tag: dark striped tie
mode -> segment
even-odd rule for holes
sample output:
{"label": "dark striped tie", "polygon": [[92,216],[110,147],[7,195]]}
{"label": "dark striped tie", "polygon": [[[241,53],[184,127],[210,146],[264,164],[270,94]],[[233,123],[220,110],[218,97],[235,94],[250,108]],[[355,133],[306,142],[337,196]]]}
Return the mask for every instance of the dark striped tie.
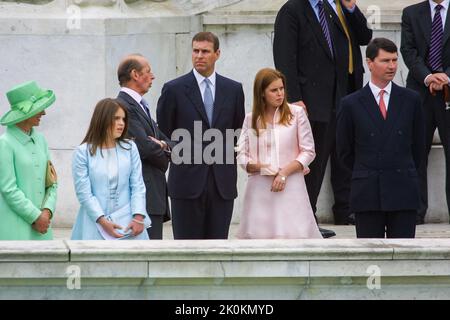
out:
{"label": "dark striped tie", "polygon": [[442,5],[437,5],[435,8],[435,14],[432,23],[431,35],[430,48],[428,58],[428,62],[430,67],[433,72],[442,71],[442,57],[443,35],[443,26],[440,11],[443,7]]}
{"label": "dark striped tie", "polygon": [[324,35],[326,39],[332,56],[334,56],[333,51],[333,47],[331,38],[329,30],[327,21],[325,15],[325,13],[322,0],[320,0],[317,5],[319,14],[319,18],[320,22]]}

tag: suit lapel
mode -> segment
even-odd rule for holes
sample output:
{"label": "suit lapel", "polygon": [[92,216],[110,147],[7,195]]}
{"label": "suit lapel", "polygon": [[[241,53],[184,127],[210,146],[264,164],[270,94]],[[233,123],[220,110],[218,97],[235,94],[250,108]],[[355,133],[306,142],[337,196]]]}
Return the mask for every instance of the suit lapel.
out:
{"label": "suit lapel", "polygon": [[403,108],[402,97],[402,91],[397,88],[399,87],[392,82],[392,87],[390,97],[388,104],[387,117],[385,121],[383,136],[383,141],[386,141],[390,134],[392,130],[393,126],[397,119]]}
{"label": "suit lapel", "polygon": [[447,11],[446,22],[445,20],[444,26],[443,43],[444,46],[447,40],[448,41],[450,37],[450,16],[449,12],[448,12],[450,8],[448,8]]}
{"label": "suit lapel", "polygon": [[[341,32],[345,34],[345,30],[344,30],[342,25],[337,14],[333,8],[329,3],[329,2],[325,0],[324,3],[324,4],[326,8],[326,12],[329,12],[330,17],[331,15],[331,20],[337,27]],[[345,15],[344,18],[345,20]]]}
{"label": "suit lapel", "polygon": [[214,127],[220,114],[222,110],[225,106],[226,90],[224,82],[224,78],[219,75],[216,72],[216,80],[214,105],[213,114],[213,119],[211,127]]}
{"label": "suit lapel", "polygon": [[[326,39],[320,24],[314,11],[309,2],[310,1],[305,1],[305,15],[309,22],[319,42],[331,60],[333,60],[333,58]],[[330,31],[330,35],[332,35],[331,29]],[[328,22],[330,22],[329,18],[328,20],[327,18]],[[327,12],[325,15],[328,16]]]}
{"label": "suit lapel", "polygon": [[363,88],[363,90],[362,94],[359,99],[360,101],[363,105],[376,126],[379,130],[381,132],[383,132],[385,121],[382,116],[378,105],[368,84]]}
{"label": "suit lapel", "polygon": [[209,122],[206,113],[203,102],[199,87],[196,79],[192,71],[191,72],[190,74],[191,76],[188,82],[185,87],[186,93],[186,95],[192,103],[194,107],[200,115],[203,121],[209,126]]}
{"label": "suit lapel", "polygon": [[423,33],[424,38],[427,48],[430,44],[431,39],[431,29],[432,21],[430,5],[429,5],[428,1],[425,1],[423,6],[419,8],[418,13],[418,21]]}
{"label": "suit lapel", "polygon": [[125,92],[121,91],[119,94],[119,98],[120,97],[126,101],[130,107],[135,109],[136,111],[140,116],[142,118],[149,124],[151,132],[153,132],[153,135],[156,136],[156,132],[154,132],[153,127],[153,125],[151,121],[146,114],[142,108],[130,95]]}

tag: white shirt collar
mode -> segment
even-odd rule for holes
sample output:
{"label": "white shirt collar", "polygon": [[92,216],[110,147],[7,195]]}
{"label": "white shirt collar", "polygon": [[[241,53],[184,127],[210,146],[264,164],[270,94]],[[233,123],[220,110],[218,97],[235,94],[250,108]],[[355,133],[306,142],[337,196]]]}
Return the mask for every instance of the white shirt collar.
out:
{"label": "white shirt collar", "polygon": [[121,87],[121,89],[120,91],[124,92],[131,96],[138,104],[141,104],[141,101],[143,97],[138,93],[132,89],[131,89],[127,87]]}
{"label": "white shirt collar", "polygon": [[[203,82],[206,77],[205,77],[198,72],[194,67],[193,69],[193,73],[196,79],[199,86],[200,88],[203,83]],[[213,88],[215,87],[216,79],[216,73],[214,70],[213,73],[207,78],[209,79],[211,83]]]}
{"label": "white shirt collar", "polygon": [[388,82],[390,83],[384,88],[380,88],[374,84],[370,81],[369,82],[369,86],[374,96],[377,100],[378,102],[380,91],[383,90],[384,90],[386,95],[389,96],[391,92],[392,88],[392,82]]}
{"label": "white shirt collar", "polygon": [[[435,7],[439,4],[431,0],[429,0],[430,6],[432,10],[434,16],[435,8]],[[450,0],[444,0],[440,5],[444,7],[444,10],[447,10],[448,9]],[[433,16],[432,17],[433,19]]]}

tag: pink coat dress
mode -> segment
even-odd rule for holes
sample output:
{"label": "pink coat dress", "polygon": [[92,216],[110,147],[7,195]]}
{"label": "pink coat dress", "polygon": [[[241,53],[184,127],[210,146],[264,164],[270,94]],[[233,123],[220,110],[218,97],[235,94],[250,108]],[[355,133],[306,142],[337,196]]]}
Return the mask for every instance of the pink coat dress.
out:
{"label": "pink coat dress", "polygon": [[[315,154],[313,137],[308,119],[304,110],[300,107],[289,104],[293,117],[289,126],[278,124],[278,120],[280,115],[278,109],[275,114],[273,124],[267,124],[267,129],[257,137],[251,128],[252,114],[248,113],[245,118],[237,149],[238,153],[237,159],[238,163],[244,170],[249,162],[270,164],[270,168],[263,168],[259,174],[249,174],[245,192],[242,212],[237,237],[243,239],[288,239],[311,238],[322,238],[315,220],[309,200],[304,178],[304,174],[309,172],[308,165],[313,161]],[[305,168],[304,172],[296,172],[287,177],[285,189],[280,192],[271,192],[271,186],[276,173],[283,167],[294,160],[299,161]]]}

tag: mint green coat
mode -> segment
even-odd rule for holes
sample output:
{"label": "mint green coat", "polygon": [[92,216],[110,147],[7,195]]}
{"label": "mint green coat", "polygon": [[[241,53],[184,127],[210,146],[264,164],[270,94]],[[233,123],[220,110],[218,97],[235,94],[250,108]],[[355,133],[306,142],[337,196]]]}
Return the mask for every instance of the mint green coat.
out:
{"label": "mint green coat", "polygon": [[0,138],[0,240],[50,240],[54,238],[51,228],[43,235],[33,229],[31,225],[39,216],[43,208],[48,208],[54,214],[57,184],[45,189],[45,181],[47,162],[49,155],[48,147],[44,137],[33,129],[30,135],[26,134],[16,126],[8,126],[5,132]]}

